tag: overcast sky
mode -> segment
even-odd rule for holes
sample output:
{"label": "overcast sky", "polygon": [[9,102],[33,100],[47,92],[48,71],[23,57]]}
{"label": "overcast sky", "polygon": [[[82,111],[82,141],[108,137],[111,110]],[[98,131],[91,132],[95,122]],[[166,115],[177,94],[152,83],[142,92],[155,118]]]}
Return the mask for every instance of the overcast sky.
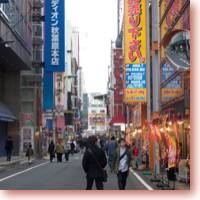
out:
{"label": "overcast sky", "polygon": [[110,65],[110,59],[111,39],[114,40],[116,39],[117,31],[117,0],[67,0],[67,8],[66,13],[67,19],[71,21],[72,25],[77,27],[80,33],[80,65],[83,69],[85,82],[85,88],[87,92],[99,92],[106,93],[108,70],[108,65]]}

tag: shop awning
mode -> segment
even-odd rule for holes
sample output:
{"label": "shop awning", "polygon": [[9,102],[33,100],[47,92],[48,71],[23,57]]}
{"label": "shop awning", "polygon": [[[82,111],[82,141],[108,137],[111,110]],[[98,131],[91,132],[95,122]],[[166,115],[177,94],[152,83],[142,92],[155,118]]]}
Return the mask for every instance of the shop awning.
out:
{"label": "shop awning", "polygon": [[117,124],[126,123],[125,120],[124,116],[114,116],[110,122],[109,124],[112,125]]}
{"label": "shop awning", "polygon": [[6,105],[0,102],[0,121],[11,122],[15,121],[16,119],[16,118],[9,109]]}

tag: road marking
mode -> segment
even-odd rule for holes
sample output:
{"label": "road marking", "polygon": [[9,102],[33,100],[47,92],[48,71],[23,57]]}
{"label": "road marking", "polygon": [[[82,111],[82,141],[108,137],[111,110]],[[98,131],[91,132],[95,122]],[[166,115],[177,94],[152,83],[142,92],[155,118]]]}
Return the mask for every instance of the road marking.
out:
{"label": "road marking", "polygon": [[149,190],[155,190],[141,178],[142,177],[138,175],[134,170],[130,169],[130,170],[135,177]]}
{"label": "road marking", "polygon": [[6,180],[14,177],[29,171],[31,171],[31,170],[39,167],[45,165],[49,163],[49,161],[35,166],[33,167],[31,167],[23,171],[19,172],[16,173],[1,179],[0,178],[0,182],[2,182]]}

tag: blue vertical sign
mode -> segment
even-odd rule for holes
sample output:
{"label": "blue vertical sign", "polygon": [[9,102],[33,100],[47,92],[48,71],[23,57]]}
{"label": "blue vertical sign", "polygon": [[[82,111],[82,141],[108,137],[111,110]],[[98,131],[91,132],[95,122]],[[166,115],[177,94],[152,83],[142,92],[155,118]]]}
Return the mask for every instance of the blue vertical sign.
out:
{"label": "blue vertical sign", "polygon": [[43,87],[43,109],[46,110],[52,110],[54,107],[54,92],[53,87],[54,89],[53,78],[53,73],[51,72],[44,72]]}
{"label": "blue vertical sign", "polygon": [[45,71],[52,72],[64,72],[65,70],[65,18],[65,1],[63,0],[46,0],[45,3],[45,14],[46,12],[45,19]]}

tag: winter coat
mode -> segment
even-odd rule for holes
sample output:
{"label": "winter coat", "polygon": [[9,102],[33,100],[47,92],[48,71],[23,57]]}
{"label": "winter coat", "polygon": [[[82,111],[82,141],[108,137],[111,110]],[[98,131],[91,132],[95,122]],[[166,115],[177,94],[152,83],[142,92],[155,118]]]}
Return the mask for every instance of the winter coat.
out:
{"label": "winter coat", "polygon": [[[83,157],[82,164],[82,166],[84,170],[87,175],[87,177],[92,178],[102,178],[103,176],[103,172],[102,168],[105,168],[107,163],[107,159],[104,151],[97,146],[98,145],[92,145],[94,146],[90,146],[86,151]],[[90,148],[91,152],[92,150],[93,156],[89,150]],[[100,166],[98,165],[97,161],[99,162]],[[96,161],[95,159],[96,157]],[[101,165],[101,169],[100,167]]]}
{"label": "winter coat", "polygon": [[49,154],[54,155],[55,151],[55,145],[52,143],[50,143],[48,149]]}
{"label": "winter coat", "polygon": [[114,155],[117,147],[117,142],[114,140],[112,140],[108,142],[107,146],[107,150],[108,156],[110,156]]}
{"label": "winter coat", "polygon": [[26,157],[30,157],[33,156],[34,152],[33,154],[33,149],[29,147],[28,148],[26,152]]}
{"label": "winter coat", "polygon": [[64,152],[64,146],[62,144],[58,144],[56,147],[56,153],[60,153],[63,154]]}
{"label": "winter coat", "polygon": [[[120,156],[120,147],[118,147],[115,153],[113,160],[112,171],[113,171],[117,174],[119,171]],[[126,150],[126,154],[128,158],[127,161],[128,168],[130,167],[132,158],[132,154],[128,148]]]}
{"label": "winter coat", "polygon": [[13,141],[11,139],[7,139],[5,145],[5,149],[6,151],[10,151],[10,153],[13,149]]}

